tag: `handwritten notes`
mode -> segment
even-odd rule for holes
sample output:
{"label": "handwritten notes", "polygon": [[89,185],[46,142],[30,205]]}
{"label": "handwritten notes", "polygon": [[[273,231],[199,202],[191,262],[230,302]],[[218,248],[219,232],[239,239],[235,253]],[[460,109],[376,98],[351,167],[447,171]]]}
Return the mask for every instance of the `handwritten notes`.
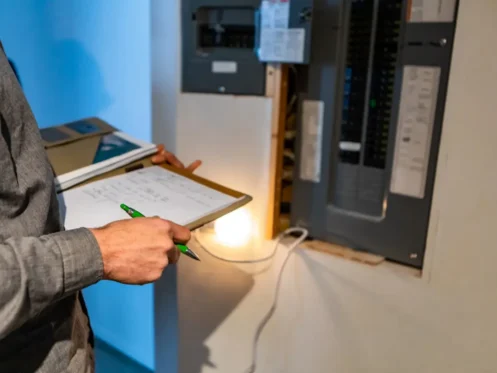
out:
{"label": "handwritten notes", "polygon": [[66,229],[73,229],[81,227],[98,227],[117,220],[127,219],[127,215],[118,207],[123,203],[135,208],[147,216],[158,216],[185,225],[228,206],[236,201],[236,198],[227,195],[157,166],[143,169],[130,173],[103,180],[59,194],[61,203],[65,205],[65,223]]}

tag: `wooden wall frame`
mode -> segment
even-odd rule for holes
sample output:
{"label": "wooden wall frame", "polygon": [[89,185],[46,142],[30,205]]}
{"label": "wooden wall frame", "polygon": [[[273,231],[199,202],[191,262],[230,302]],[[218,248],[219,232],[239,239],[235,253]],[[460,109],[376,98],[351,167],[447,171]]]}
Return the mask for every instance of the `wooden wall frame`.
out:
{"label": "wooden wall frame", "polygon": [[268,65],[267,71],[266,88],[266,96],[273,97],[271,128],[270,175],[268,190],[269,194],[268,203],[267,224],[265,234],[265,239],[272,239],[280,233],[280,210],[283,166],[283,155],[288,93],[288,84],[289,70],[288,65],[281,64],[275,65]]}

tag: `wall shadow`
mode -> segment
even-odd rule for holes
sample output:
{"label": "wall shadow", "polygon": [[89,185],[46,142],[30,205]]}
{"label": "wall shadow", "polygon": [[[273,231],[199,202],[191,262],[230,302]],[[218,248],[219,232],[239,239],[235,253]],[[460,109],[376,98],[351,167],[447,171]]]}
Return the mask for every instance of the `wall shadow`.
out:
{"label": "wall shadow", "polygon": [[254,278],[234,265],[214,258],[207,254],[193,242],[192,246],[201,256],[203,262],[197,262],[184,258],[178,264],[178,297],[179,349],[179,373],[194,373],[201,372],[203,365],[215,368],[215,364],[210,359],[210,352],[205,343],[208,338],[234,310],[254,286]]}
{"label": "wall shadow", "polygon": [[46,81],[50,81],[50,87],[43,87],[47,93],[39,102],[42,107],[37,108],[47,113],[43,122],[49,121],[48,125],[57,125],[87,117],[96,116],[111,105],[112,100],[105,87],[105,82],[97,61],[79,41],[70,39],[64,39],[50,44],[48,60],[43,66]]}
{"label": "wall shadow", "polygon": [[[96,58],[89,53],[81,42],[73,39],[66,39],[56,40],[49,39],[41,41],[46,46],[37,60],[27,66],[25,59],[31,56],[20,54],[14,57],[6,50],[11,66],[20,82],[24,83],[23,88],[29,103],[38,122],[40,128],[61,124],[87,117],[97,116],[111,105],[113,100],[105,87],[105,81]],[[37,77],[36,82],[32,81],[33,77]]]}

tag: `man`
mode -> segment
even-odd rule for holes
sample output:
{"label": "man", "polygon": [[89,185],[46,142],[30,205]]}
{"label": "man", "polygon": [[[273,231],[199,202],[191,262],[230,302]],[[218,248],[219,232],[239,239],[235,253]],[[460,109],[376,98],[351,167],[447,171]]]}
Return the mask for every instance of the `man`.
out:
{"label": "man", "polygon": [[[0,44],[0,312],[0,373],[59,373],[88,373],[94,371],[91,331],[81,294],[82,289],[104,279],[130,284],[144,284],[158,280],[166,266],[177,261],[180,256],[172,241],[185,242],[190,239],[190,232],[185,228],[158,218],[148,218],[119,221],[98,229],[79,229],[65,232],[60,221],[53,176],[34,117]],[[168,162],[180,168],[185,167],[161,146],[154,163]],[[192,171],[201,164],[198,160],[187,168]]]}

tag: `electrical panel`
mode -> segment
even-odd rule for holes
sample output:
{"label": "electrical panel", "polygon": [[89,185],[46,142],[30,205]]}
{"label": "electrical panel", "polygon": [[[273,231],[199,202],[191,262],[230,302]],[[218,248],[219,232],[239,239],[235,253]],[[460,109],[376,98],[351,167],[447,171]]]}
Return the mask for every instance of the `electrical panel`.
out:
{"label": "electrical panel", "polygon": [[297,163],[294,178],[291,224],[307,227],[314,238],[329,241],[382,255],[392,260],[421,268],[423,262],[438,151],[439,147],[457,12],[457,1],[361,0],[316,0],[314,4],[310,64],[299,68],[299,134],[297,144]]}
{"label": "electrical panel", "polygon": [[183,0],[182,5],[182,44],[183,52],[182,75],[182,86],[184,92],[248,95],[265,95],[266,63],[289,63],[304,64],[309,62],[310,49],[313,0]]}

